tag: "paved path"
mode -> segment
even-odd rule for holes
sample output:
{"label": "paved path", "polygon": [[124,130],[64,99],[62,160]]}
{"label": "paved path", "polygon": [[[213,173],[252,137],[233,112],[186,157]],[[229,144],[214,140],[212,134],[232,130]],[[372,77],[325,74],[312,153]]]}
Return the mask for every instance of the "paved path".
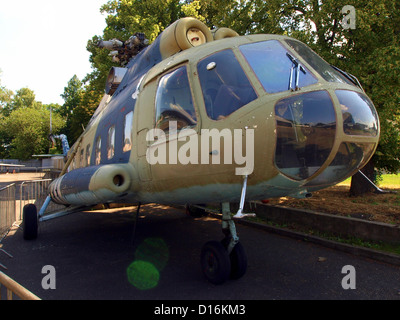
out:
{"label": "paved path", "polygon": [[[21,230],[15,227],[3,241],[3,248],[13,255],[12,259],[0,252],[0,262],[8,267],[4,272],[43,299],[68,299],[181,300],[233,300],[298,299],[400,299],[400,268],[394,266],[365,259],[312,244],[273,234],[246,226],[237,225],[239,235],[248,255],[248,272],[242,279],[215,286],[206,281],[201,272],[199,258],[202,245],[209,240],[220,240],[222,236],[220,221],[209,217],[194,219],[185,215],[183,210],[156,205],[142,206],[134,244],[132,239],[135,213],[125,209],[116,209],[100,212],[84,212],[41,223],[38,240],[32,241],[23,241]],[[42,281],[46,274],[42,274],[42,268],[47,265],[55,267],[56,289],[42,289]],[[342,268],[349,265],[354,267],[356,289],[343,290],[342,281],[346,274],[342,274]]]}

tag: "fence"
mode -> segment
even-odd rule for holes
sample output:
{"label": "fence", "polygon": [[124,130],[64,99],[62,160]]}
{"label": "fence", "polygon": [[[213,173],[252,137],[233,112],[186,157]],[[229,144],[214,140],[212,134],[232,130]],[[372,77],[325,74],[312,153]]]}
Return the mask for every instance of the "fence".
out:
{"label": "fence", "polygon": [[7,186],[0,189],[0,240],[3,236],[5,234],[15,221],[16,217],[16,198],[15,196],[16,192],[16,188],[15,184],[11,184]]}
{"label": "fence", "polygon": [[[22,220],[23,216],[23,207],[28,204],[32,203],[36,205],[38,211],[39,211],[48,195],[48,188],[50,184],[53,180],[51,179],[44,179],[42,180],[38,180],[26,181],[22,182],[19,188],[19,220]],[[45,212],[47,213],[51,212],[65,207],[56,204],[51,201]],[[18,199],[18,196],[15,197]]]}
{"label": "fence", "polygon": [[[48,186],[54,180],[50,179],[45,179],[41,180],[25,181],[18,187],[14,184],[8,186],[0,189],[0,242],[7,233],[7,232],[16,220],[22,220],[23,207],[27,204],[32,203],[36,205],[40,209],[48,194]],[[0,272],[0,301],[2,298],[2,292],[6,291],[6,300],[13,300],[13,294],[23,300],[39,300],[41,299],[23,287],[4,273]],[[51,203],[46,211],[56,210],[58,205]],[[2,249],[1,250],[6,254],[12,257],[12,256]],[[6,267],[0,264],[0,266],[6,269]],[[6,288],[4,291],[2,287]]]}

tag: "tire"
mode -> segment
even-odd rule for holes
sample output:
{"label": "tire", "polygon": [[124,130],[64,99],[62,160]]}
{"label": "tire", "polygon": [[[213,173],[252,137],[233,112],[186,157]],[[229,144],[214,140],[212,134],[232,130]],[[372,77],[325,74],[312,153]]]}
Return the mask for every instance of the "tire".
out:
{"label": "tire", "polygon": [[229,256],[225,248],[220,242],[216,241],[210,241],[205,244],[202,249],[201,254],[201,263],[202,271],[208,281],[216,285],[220,285],[228,280],[231,272],[231,265]]}
{"label": "tire", "polygon": [[[230,279],[235,280],[239,279],[244,276],[247,270],[247,256],[244,249],[243,245],[239,242],[238,242],[233,249],[229,256],[231,265],[231,268]],[[221,241],[222,245],[223,243],[224,248],[227,248],[229,244],[230,238],[226,238]]]}
{"label": "tire", "polygon": [[33,240],[37,238],[38,234],[38,217],[37,210],[36,206],[32,204],[29,204],[24,206],[23,211],[23,236],[25,240]]}
{"label": "tire", "polygon": [[230,278],[234,280],[236,280],[242,277],[243,277],[247,270],[247,256],[245,252],[244,248],[240,242],[238,242],[233,249],[230,255],[231,267],[231,271]]}

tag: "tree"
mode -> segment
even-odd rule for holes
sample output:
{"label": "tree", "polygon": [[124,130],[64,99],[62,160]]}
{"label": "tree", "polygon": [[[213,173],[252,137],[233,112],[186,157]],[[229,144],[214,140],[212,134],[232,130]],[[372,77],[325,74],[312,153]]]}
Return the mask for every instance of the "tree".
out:
{"label": "tree", "polygon": [[62,117],[68,118],[73,112],[74,108],[80,103],[80,99],[81,93],[83,89],[82,87],[82,83],[77,76],[78,75],[74,75],[68,82],[67,87],[64,88],[64,92],[61,95],[64,101],[64,103],[58,111]]}
{"label": "tree", "polygon": [[[49,142],[48,137],[50,129],[50,114],[49,109],[45,106],[35,107],[30,106],[26,107],[18,108],[11,112],[9,116],[2,119],[2,125],[0,131],[0,137],[6,130],[9,140],[8,153],[9,157],[19,159],[30,159],[35,154],[47,153],[49,148]],[[54,131],[57,132],[64,124],[64,122],[60,115],[54,114],[52,117],[52,126]]]}
{"label": "tree", "polygon": [[[329,0],[320,1],[310,0],[283,1],[280,6],[280,22],[282,27],[289,36],[295,37],[309,45],[327,61],[358,77],[368,96],[372,99],[379,113],[381,126],[381,138],[377,151],[371,161],[364,169],[366,175],[372,180],[377,173],[384,171],[392,173],[398,172],[400,168],[400,112],[399,108],[400,98],[400,93],[398,89],[400,85],[400,3],[388,0],[373,1],[369,0],[355,1],[341,0],[337,1]],[[355,29],[343,27],[344,15],[341,11],[346,4],[354,7],[356,23]],[[365,188],[358,188],[366,185],[363,180],[358,178],[362,175],[356,175],[352,181],[352,194],[364,193]]]}
{"label": "tree", "polygon": [[[13,92],[5,87],[0,85],[0,111],[0,115],[3,114],[3,111],[6,106],[11,102],[13,94]],[[0,76],[2,72],[0,68]],[[0,84],[1,84],[1,78],[0,80]]]}
{"label": "tree", "polygon": [[90,85],[87,85],[79,94],[79,102],[74,109],[72,116],[70,118],[68,130],[68,138],[71,144],[75,142],[79,137],[88,123],[94,113],[100,102],[103,95],[103,93],[99,93],[95,90],[91,89]]}
{"label": "tree", "polygon": [[29,107],[39,107],[42,103],[36,101],[34,92],[30,89],[25,87],[18,90],[14,95],[12,91],[5,89],[2,92],[2,98],[3,103],[2,114],[6,116],[10,115],[11,112],[20,108]]}
{"label": "tree", "polygon": [[[57,104],[44,105],[40,102],[36,102],[34,92],[28,88],[21,88],[15,94],[4,86],[0,86],[0,158],[6,158],[29,159],[34,154],[43,153],[48,151],[49,143],[48,137],[50,130],[50,109],[57,110],[61,107]],[[52,122],[53,130],[57,131],[64,125],[64,121],[60,115],[56,114],[52,118]]]}
{"label": "tree", "polygon": [[109,14],[106,19],[107,25],[102,36],[95,36],[87,43],[87,49],[91,54],[89,59],[92,65],[93,71],[85,77],[84,82],[89,82],[91,87],[99,93],[104,92],[104,88],[109,71],[112,66],[119,66],[118,63],[112,62],[108,49],[102,49],[97,46],[100,40],[110,40],[116,38],[122,41],[128,40],[130,36],[137,32],[143,32],[152,43],[165,28],[178,19],[185,16],[182,6],[189,11],[190,4],[177,0],[150,0],[146,1],[136,0],[110,0],[101,7],[101,12]]}
{"label": "tree", "polygon": [[13,92],[5,87],[4,86],[0,86],[0,114],[4,114],[6,112],[2,111],[9,105],[12,100]]}
{"label": "tree", "polygon": [[[190,1],[168,0],[109,0],[100,10],[108,14],[107,25],[103,35],[94,37],[88,43],[88,49],[91,53],[90,61],[94,70],[86,79],[95,90],[102,93],[108,71],[113,64],[107,50],[96,47],[98,40],[117,38],[124,41],[135,32],[143,32],[151,41],[172,22],[184,16],[193,16],[205,22],[210,28],[219,27],[229,27],[244,35],[250,33],[272,33],[285,34],[296,38],[306,43],[328,62],[358,77],[368,96],[372,99],[379,113],[381,126],[381,138],[377,151],[368,167],[376,168],[378,172],[384,170],[395,174],[400,168],[400,93],[398,89],[400,85],[400,5],[399,1],[385,0],[287,0],[283,1],[243,0],[232,1],[224,0],[200,0]],[[342,8],[349,5],[355,9],[356,29],[344,27],[344,18],[348,12],[342,12]]]}

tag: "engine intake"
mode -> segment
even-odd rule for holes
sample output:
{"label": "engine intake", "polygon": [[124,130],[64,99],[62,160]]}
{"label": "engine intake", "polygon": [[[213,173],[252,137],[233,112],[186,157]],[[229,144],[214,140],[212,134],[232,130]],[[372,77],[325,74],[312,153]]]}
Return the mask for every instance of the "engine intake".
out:
{"label": "engine intake", "polygon": [[107,203],[115,201],[120,195],[125,193],[129,190],[131,183],[131,177],[130,172],[134,169],[128,164],[112,164],[90,167],[76,169],[53,181],[49,187],[50,195],[53,201],[60,204],[74,204],[78,205],[84,203],[91,205],[102,203]]}

